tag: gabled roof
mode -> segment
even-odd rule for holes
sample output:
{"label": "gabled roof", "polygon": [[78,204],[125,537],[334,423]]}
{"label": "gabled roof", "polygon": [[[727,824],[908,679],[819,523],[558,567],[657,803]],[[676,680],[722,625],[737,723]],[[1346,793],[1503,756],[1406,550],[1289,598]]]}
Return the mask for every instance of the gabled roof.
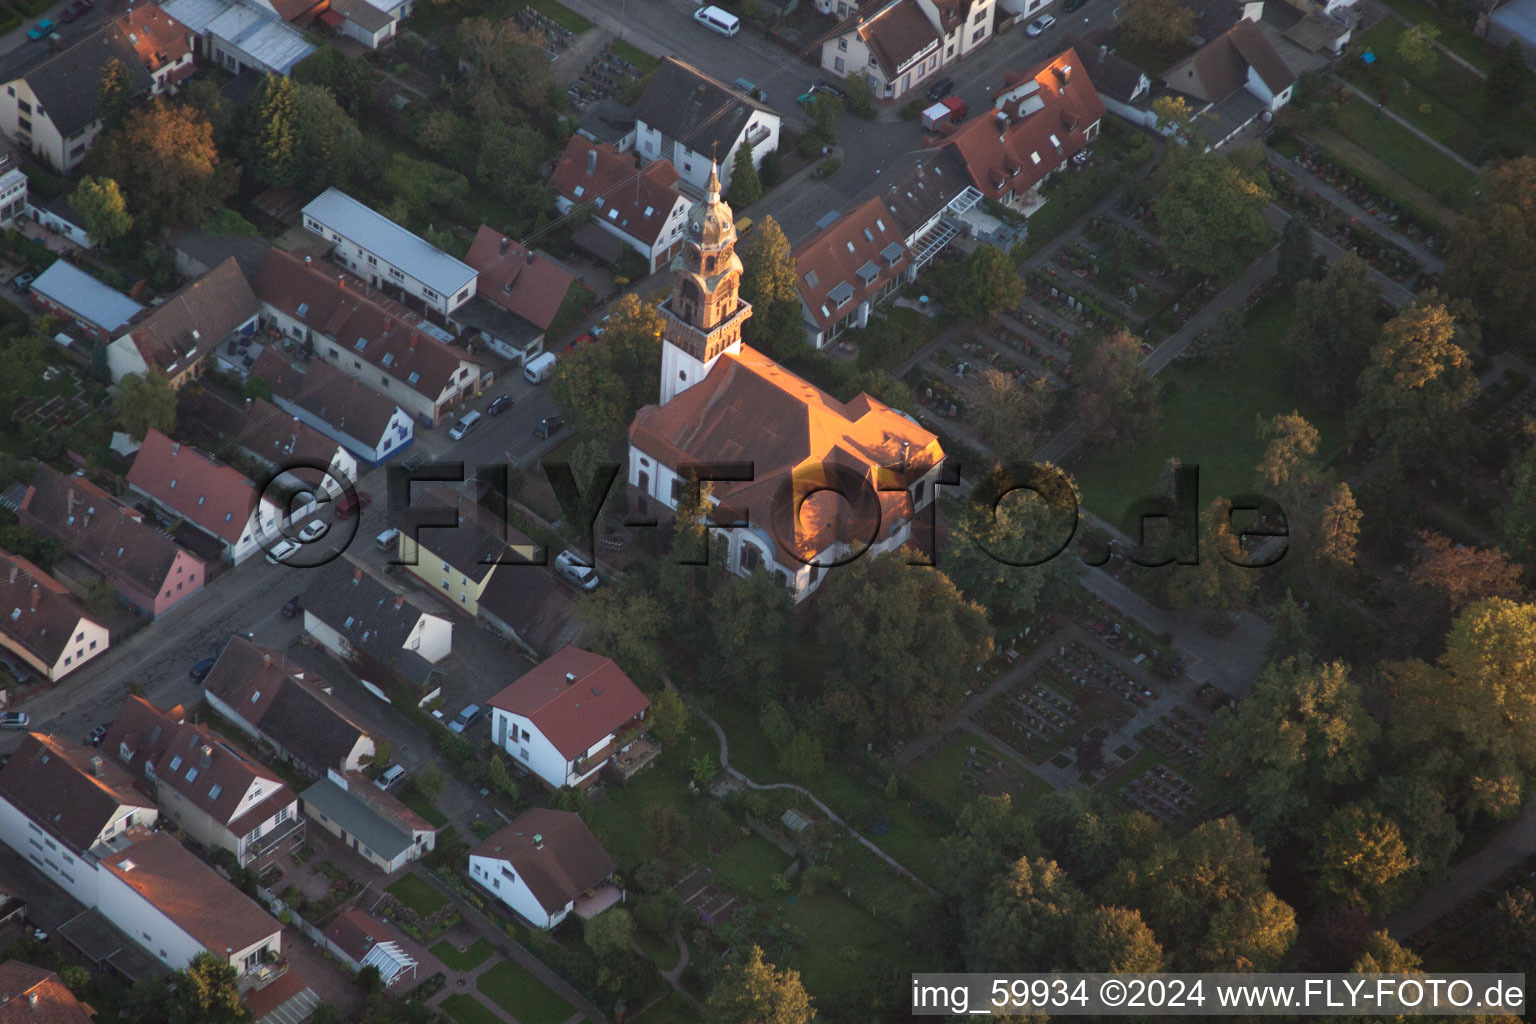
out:
{"label": "gabled roof", "polygon": [[82,477],[66,476],[40,463],[17,514],[33,530],[64,543],[69,551],[115,584],[158,594],[179,555],[185,554],[199,569],[204,563],[179,546],[170,536],[144,523],[142,514]]}
{"label": "gabled roof", "polygon": [[904,273],[909,262],[902,229],[881,197],[868,200],[800,244],[794,251],[797,287],[812,319],[824,330],[857,309],[858,305]]}
{"label": "gabled roof", "polygon": [[1170,69],[1165,80],[1169,87],[1218,103],[1245,86],[1250,66],[1257,73],[1272,93],[1277,93],[1294,84],[1296,77],[1253,21],[1244,19],[1199,49],[1185,61]]}
{"label": "gabled roof", "polygon": [[128,482],[153,497],[157,502],[229,543],[239,541],[259,501],[264,499],[254,483],[229,466],[219,464],[199,449],[173,441],[153,428],[147,433],[127,477]]}
{"label": "gabled roof", "polygon": [[328,467],[335,460],[339,444],[308,424],[259,397],[246,399],[244,407],[234,405],[198,384],[182,388],[178,393],[178,424],[199,425],[209,441],[222,451],[230,444],[239,446],[263,462],[273,466],[295,466],[307,460]]}
{"label": "gabled roof", "polygon": [[407,639],[423,616],[435,619],[451,630],[447,619],[425,612],[407,597],[395,593],[372,575],[345,558],[340,558],[312,573],[303,601],[307,613],[313,614],[343,637],[356,649],[365,653],[384,665],[393,667],[409,680],[423,682],[432,670],[432,665],[416,652],[405,647]]}
{"label": "gabled roof", "polygon": [[55,665],[68,647],[82,622],[92,622],[61,583],[24,558],[0,549],[0,633],[50,666]]}
{"label": "gabled roof", "polygon": [[356,908],[351,908],[338,915],[332,925],[325,930],[326,937],[355,961],[360,962],[375,945],[381,942],[396,941],[397,935],[392,926]]}
{"label": "gabled roof", "polygon": [[904,238],[910,239],[970,185],[966,170],[954,151],[945,148],[924,153],[907,176],[876,192],[892,214]]}
{"label": "gabled roof", "polygon": [[748,97],[735,88],[674,57],[665,57],[648,80],[634,108],[635,119],[671,139],[681,142],[689,151],[700,154],[718,153],[722,160],[737,142],[755,112],[778,116],[770,108]]}
{"label": "gabled roof", "polygon": [[1067,44],[1078,54],[1083,63],[1083,67],[1099,94],[1129,105],[1141,89],[1144,79],[1150,87],[1150,77],[1142,69],[1107,49],[1106,44],[1099,44],[1073,36],[1068,38]]}
{"label": "gabled roof", "polygon": [[578,204],[594,203],[593,222],[600,220],[647,245],[654,246],[677,206],[687,202],[675,187],[680,177],[668,159],[657,160],[637,169],[633,155],[622,153],[609,144],[592,142],[578,135],[573,134],[548,183],[560,195]]}
{"label": "gabled roof", "polygon": [[345,787],[336,782],[336,772],[304,789],[302,799],[306,807],[313,807],[382,857],[391,861],[413,847],[417,832],[436,833],[437,829],[374,784],[360,772],[349,772],[342,776]]}
{"label": "gabled roof", "polygon": [[143,306],[62,259],[57,259],[33,282],[32,290],[37,294],[71,311],[81,318],[111,334],[144,310]]}
{"label": "gabled roof", "polygon": [[163,11],[157,4],[149,3],[136,8],[130,8],[117,22],[118,28],[133,46],[142,64],[152,73],[191,54],[192,48],[189,29]]}
{"label": "gabled roof", "polygon": [[347,436],[354,438],[372,449],[379,441],[400,409],[394,402],[341,372],[322,360],[310,360],[302,367],[286,360],[271,349],[262,346],[249,373],[268,382],[273,396],[305,410]]}
{"label": "gabled roof", "polygon": [[330,339],[355,358],[360,358],[428,399],[436,400],[455,380],[464,363],[479,368],[466,351],[442,343],[419,329],[420,318],[399,304],[382,302],[332,265],[273,249],[258,273],[253,285],[261,301]]}
{"label": "gabled roof", "polygon": [[16,960],[10,960],[0,965],[0,1024],[91,1024],[92,1016],[54,972]]}
{"label": "gabled roof", "polygon": [[403,271],[446,298],[452,298],[475,279],[475,270],[333,186],[305,206],[303,212],[306,218],[315,218],[330,232],[336,233]]}
{"label": "gabled roof", "polygon": [[1028,191],[1087,145],[1086,133],[1105,113],[1104,103],[1086,74],[1076,51],[1069,48],[1021,75],[1008,73],[993,110],[977,114],[949,136],[946,145],[960,157],[975,187],[988,197],[998,200],[1010,193],[1017,196]]}
{"label": "gabled roof", "polygon": [[225,950],[242,951],[282,932],[281,924],[212,868],[185,849],[169,832],[136,830],[130,834],[130,842],[101,861],[105,867],[216,956],[225,956]]}
{"label": "gabled roof", "polygon": [[481,225],[465,261],[478,271],[477,294],[534,324],[542,330],[550,326],[569,290],[578,280],[576,275],[546,254],[528,249],[487,225]]}
{"label": "gabled roof", "polygon": [[576,813],[540,808],[528,811],[475,847],[470,854],[508,862],[547,913],[556,914],[588,890],[606,881],[615,871],[615,863]]}
{"label": "gabled roof", "polygon": [[889,0],[868,13],[856,11],[832,31],[832,37],[854,32],[866,44],[878,63],[887,80],[894,80],[922,54],[941,45],[943,40],[940,32],[915,0]]}
{"label": "gabled roof", "polygon": [[564,588],[552,573],[510,566],[507,570],[494,573],[479,598],[479,605],[482,612],[499,620],[514,631],[523,642],[541,652],[546,650],[570,623],[572,610]]}
{"label": "gabled roof", "polygon": [[135,788],[130,776],[93,748],[86,748],[49,736],[30,732],[0,773],[0,796],[78,854],[90,849],[105,828],[115,820],[121,807],[152,809],[155,805]]}
{"label": "gabled roof", "polygon": [[1246,63],[1256,72],[1272,93],[1278,93],[1296,83],[1296,76],[1253,20],[1243,18],[1227,33],[1227,37]]}
{"label": "gabled roof", "polygon": [[397,20],[395,16],[386,12],[367,0],[331,0],[330,9],[343,16],[346,20],[351,21],[368,33],[376,33],[387,28]]}
{"label": "gabled roof", "polygon": [[[534,545],[531,539],[475,502],[465,493],[441,487],[430,487],[421,492],[399,525],[404,536],[417,537],[422,548],[449,564],[458,573],[480,580],[493,570],[497,561],[527,560],[533,553]],[[444,520],[451,514],[456,514],[459,526],[452,528],[433,525]]]}
{"label": "gabled roof", "polygon": [[611,659],[568,645],[489,699],[488,705],[528,719],[565,758],[573,759],[583,755],[649,707],[649,699]]}
{"label": "gabled roof", "polygon": [[231,257],[169,297],[135,326],[129,336],[146,364],[170,374],[183,370],[226,339],[233,332],[259,314],[259,304],[237,261]]}
{"label": "gabled roof", "polygon": [[336,699],[325,692],[326,681],[288,661],[281,652],[270,650],[238,635],[230,639],[204,682],[205,690],[235,710],[245,721],[316,772],[341,766],[367,732]]}
{"label": "gabled roof", "polygon": [[152,769],[178,729],[186,722],[186,710],[181,704],[169,709],[160,709],[138,695],[129,695],[108,729],[98,749],[135,778],[146,778],[145,765]]}
{"label": "gabled roof", "polygon": [[115,24],[107,24],[93,31],[59,53],[48,56],[16,78],[24,78],[55,127],[66,138],[97,120],[100,115],[99,93],[95,88],[83,88],[82,83],[99,83],[104,68],[113,59],[120,61],[128,74],[129,94],[135,96],[150,89],[153,83],[152,77],[142,64],[133,46]]}

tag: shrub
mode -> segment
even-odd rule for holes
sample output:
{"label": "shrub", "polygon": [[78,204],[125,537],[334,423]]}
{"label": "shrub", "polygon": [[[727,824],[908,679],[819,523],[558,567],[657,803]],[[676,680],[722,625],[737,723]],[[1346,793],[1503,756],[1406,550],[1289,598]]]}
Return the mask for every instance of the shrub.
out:
{"label": "shrub", "polygon": [[19,14],[9,8],[0,8],[0,33],[8,33],[19,27],[22,23],[23,19]]}
{"label": "shrub", "polygon": [[840,161],[834,157],[828,157],[819,164],[816,174],[818,178],[828,178],[840,168]]}
{"label": "shrub", "polygon": [[13,0],[11,6],[24,17],[36,17],[47,11],[53,5],[53,0]]}

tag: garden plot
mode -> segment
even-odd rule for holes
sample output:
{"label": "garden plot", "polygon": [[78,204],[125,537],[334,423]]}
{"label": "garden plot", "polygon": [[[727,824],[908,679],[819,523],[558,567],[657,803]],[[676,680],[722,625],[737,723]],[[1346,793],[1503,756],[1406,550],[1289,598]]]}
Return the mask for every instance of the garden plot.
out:
{"label": "garden plot", "polygon": [[60,429],[88,418],[93,411],[86,395],[86,388],[78,371],[71,367],[61,367],[49,365],[41,374],[42,390],[50,393],[36,397],[29,397],[21,401],[13,412],[13,420],[19,424],[34,426],[43,429]]}
{"label": "garden plot", "polygon": [[673,887],[673,891],[685,905],[707,924],[723,924],[728,922],[740,904],[737,898],[717,881],[713,872],[702,866],[697,865]]}

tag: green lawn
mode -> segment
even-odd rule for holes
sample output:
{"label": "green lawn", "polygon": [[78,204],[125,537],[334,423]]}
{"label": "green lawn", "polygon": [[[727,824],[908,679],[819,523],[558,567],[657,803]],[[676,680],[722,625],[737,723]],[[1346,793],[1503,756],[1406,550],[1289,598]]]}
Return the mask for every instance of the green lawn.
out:
{"label": "green lawn", "polygon": [[640,69],[642,73],[655,69],[660,63],[659,58],[622,39],[615,39],[610,44],[610,49],[612,53]]}
{"label": "green lawn", "polygon": [[460,972],[469,972],[482,963],[494,952],[494,947],[485,938],[477,938],[469,948],[462,951],[447,941],[442,941],[431,947],[430,952],[452,970]]}
{"label": "green lawn", "polygon": [[633,1024],[703,1024],[703,1017],[688,1004],[679,993],[669,988],[666,995],[653,1005],[632,1019]]}
{"label": "green lawn", "polygon": [[1473,17],[1471,8],[1458,5],[1439,6],[1426,0],[1385,0],[1385,4],[1415,23],[1431,22],[1441,30],[1439,41],[1452,51],[1486,72],[1493,66],[1494,60],[1489,43],[1473,34],[1471,21]]}
{"label": "green lawn", "polygon": [[461,993],[448,996],[441,1004],[443,1010],[458,1024],[506,1024],[497,1014],[471,995]]}
{"label": "green lawn", "polygon": [[1321,409],[1289,392],[1284,379],[1288,360],[1284,337],[1294,312],[1290,300],[1276,300],[1258,307],[1250,318],[1248,338],[1236,366],[1227,372],[1210,362],[1174,363],[1155,378],[1164,384],[1158,428],[1143,440],[1092,452],[1072,466],[1085,506],[1117,525],[1136,500],[1153,493],[1169,459],[1177,456],[1185,466],[1199,465],[1201,509],[1219,496],[1229,497],[1254,490],[1254,470],[1264,451],[1256,430],[1256,416],[1269,417],[1298,409],[1322,434],[1319,456],[1330,457],[1343,442],[1343,409]]}
{"label": "green lawn", "polygon": [[571,1005],[513,960],[506,960],[480,975],[476,982],[479,990],[522,1024],[562,1024],[573,1012]]}
{"label": "green lawn", "polygon": [[423,917],[431,915],[446,903],[446,898],[428,883],[414,875],[406,874],[385,889],[406,906]]}
{"label": "green lawn", "polygon": [[1454,209],[1462,209],[1472,202],[1471,190],[1476,183],[1476,175],[1428,144],[1398,123],[1378,113],[1366,102],[1357,98],[1340,106],[1337,121],[1338,130],[1352,142],[1373,154],[1410,182]]}
{"label": "green lawn", "polygon": [[433,804],[430,798],[423,794],[413,786],[408,784],[396,792],[395,796],[402,803],[435,827],[441,828],[447,824],[447,818]]}
{"label": "green lawn", "polygon": [[670,970],[677,964],[679,957],[676,942],[672,937],[663,938],[655,936],[643,929],[637,928],[634,934],[635,941],[658,968],[663,971]]}
{"label": "green lawn", "polygon": [[[959,732],[939,750],[914,768],[905,769],[904,773],[909,780],[930,797],[943,803],[955,814],[978,795],[977,789],[964,781],[959,775],[971,747],[978,747],[995,757],[1003,759],[992,747],[970,733]],[[1020,768],[1020,786],[1009,793],[1015,812],[1024,812],[1051,789],[1046,782]]]}

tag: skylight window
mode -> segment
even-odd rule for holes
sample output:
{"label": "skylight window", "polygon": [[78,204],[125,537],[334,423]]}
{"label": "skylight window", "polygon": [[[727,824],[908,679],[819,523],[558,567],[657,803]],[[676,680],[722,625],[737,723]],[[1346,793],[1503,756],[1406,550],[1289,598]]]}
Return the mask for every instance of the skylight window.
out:
{"label": "skylight window", "polygon": [[177,771],[183,762],[181,755],[175,755],[172,760],[169,767],[172,772]]}
{"label": "skylight window", "polygon": [[1033,163],[1037,165],[1041,163],[1041,158],[1038,152],[1032,152],[1031,157]]}
{"label": "skylight window", "polygon": [[216,783],[211,788],[209,792],[209,799],[217,799],[222,791],[222,786]]}
{"label": "skylight window", "polygon": [[200,496],[197,502],[198,506],[204,505],[206,501],[206,496]]}
{"label": "skylight window", "polygon": [[608,214],[610,220],[617,221],[619,214],[617,207],[609,207]]}
{"label": "skylight window", "polygon": [[368,339],[360,337],[355,344],[356,351],[363,351],[368,343]]}
{"label": "skylight window", "polygon": [[194,782],[198,774],[198,768],[195,766],[190,766],[186,774],[186,777],[189,782]]}
{"label": "skylight window", "polygon": [[175,489],[176,485],[177,485],[178,481],[177,479],[173,478],[169,485],[170,489]]}
{"label": "skylight window", "polygon": [[585,190],[583,185],[576,185],[573,191],[574,195],[579,198],[583,195]]}
{"label": "skylight window", "polygon": [[654,214],[655,210],[654,206],[648,205],[645,209],[644,213],[644,217],[649,218]]}
{"label": "skylight window", "polygon": [[310,308],[309,303],[305,302],[299,305],[297,309],[297,316],[301,318],[306,317]]}
{"label": "skylight window", "polygon": [[387,367],[393,364],[394,358],[394,353],[386,353],[381,360],[383,366]]}
{"label": "skylight window", "polygon": [[258,702],[261,695],[261,691],[257,690],[252,695],[250,699],[251,703],[254,704]]}
{"label": "skylight window", "polygon": [[877,218],[876,225],[878,230],[883,233],[887,230],[883,222],[883,219]]}
{"label": "skylight window", "polygon": [[811,270],[803,276],[808,287],[816,287],[819,282],[819,276],[815,270]]}
{"label": "skylight window", "polygon": [[[873,233],[868,228],[864,228],[863,231],[864,236],[868,242],[872,242],[874,239]],[[852,248],[850,245],[850,251]]]}
{"label": "skylight window", "polygon": [[853,242],[850,241],[845,243],[847,248],[848,252],[852,253],[856,250]]}
{"label": "skylight window", "polygon": [[418,383],[420,378],[419,373],[413,372],[409,375],[408,382],[413,385]]}

